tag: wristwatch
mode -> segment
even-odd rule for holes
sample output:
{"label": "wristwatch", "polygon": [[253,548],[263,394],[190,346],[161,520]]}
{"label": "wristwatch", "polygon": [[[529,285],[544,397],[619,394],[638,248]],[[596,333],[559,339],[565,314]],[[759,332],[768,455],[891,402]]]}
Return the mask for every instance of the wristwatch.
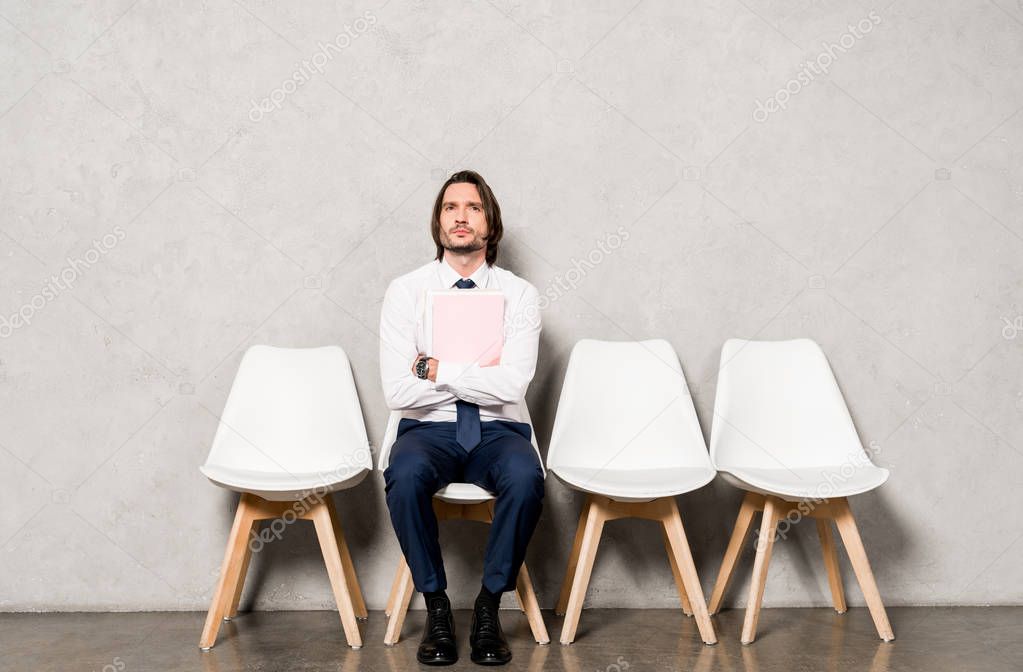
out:
{"label": "wristwatch", "polygon": [[424,380],[428,378],[429,370],[428,357],[424,355],[418,359],[415,365],[415,375],[420,379]]}

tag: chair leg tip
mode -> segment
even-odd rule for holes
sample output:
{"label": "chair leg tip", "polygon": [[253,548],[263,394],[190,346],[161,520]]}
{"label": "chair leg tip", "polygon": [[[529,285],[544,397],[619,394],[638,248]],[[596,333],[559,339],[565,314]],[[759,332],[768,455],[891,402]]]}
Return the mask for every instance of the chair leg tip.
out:
{"label": "chair leg tip", "polygon": [[212,646],[205,646],[205,647],[200,645],[200,650],[204,652],[207,652],[211,650]]}

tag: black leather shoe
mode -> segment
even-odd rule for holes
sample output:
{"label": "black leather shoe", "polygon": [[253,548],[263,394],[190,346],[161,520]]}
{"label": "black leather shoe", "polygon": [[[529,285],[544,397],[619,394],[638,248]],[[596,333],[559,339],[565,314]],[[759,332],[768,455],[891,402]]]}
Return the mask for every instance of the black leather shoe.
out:
{"label": "black leather shoe", "polygon": [[471,659],[474,663],[482,665],[504,665],[512,659],[512,654],[503,633],[498,616],[498,607],[492,602],[479,597],[475,602],[470,635]]}
{"label": "black leather shoe", "polygon": [[417,660],[421,663],[428,665],[451,665],[458,661],[458,656],[454,633],[454,622],[449,599],[442,596],[429,600],[427,606],[427,619],[423,638],[419,645],[417,652]]}

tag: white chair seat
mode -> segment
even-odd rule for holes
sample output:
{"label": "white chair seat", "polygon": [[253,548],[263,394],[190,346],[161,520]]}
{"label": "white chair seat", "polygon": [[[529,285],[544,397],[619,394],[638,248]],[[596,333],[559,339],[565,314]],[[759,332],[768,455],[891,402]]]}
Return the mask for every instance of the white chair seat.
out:
{"label": "white chair seat", "polygon": [[684,494],[702,487],[714,479],[716,472],[710,467],[669,467],[653,469],[602,469],[591,467],[575,467],[560,465],[550,469],[562,482],[574,489],[593,494],[602,495],[618,501],[648,501],[659,498]]}
{"label": "white chair seat", "polygon": [[742,467],[738,468],[718,467],[725,480],[736,487],[766,495],[774,495],[789,501],[846,497],[870,491],[885,483],[891,474],[887,469],[871,465],[852,467],[848,464],[808,468],[776,469]]}
{"label": "white chair seat", "polygon": [[[572,489],[625,502],[645,502],[690,492],[711,482],[716,474],[707,452],[707,448],[678,357],[670,343],[660,338],[639,342],[583,339],[574,346],[560,397],[548,454],[548,469]],[[615,380],[615,386],[608,388],[605,380]]]}
{"label": "white chair seat", "polygon": [[466,483],[451,483],[434,494],[434,497],[453,504],[473,504],[486,502],[494,499],[494,495],[488,491],[474,484]]}
{"label": "white chair seat", "polygon": [[325,473],[318,472],[298,473],[260,471],[220,465],[207,464],[200,467],[200,471],[213,482],[222,487],[239,492],[248,492],[270,501],[285,501],[298,500],[318,492],[322,493],[335,491],[353,487],[362,481],[371,469],[364,466],[352,466],[335,469]]}
{"label": "white chair seat", "polygon": [[291,501],[320,492],[329,492],[356,486],[373,467],[370,447],[349,359],[341,347],[289,348],[255,345],[246,351],[235,378],[208,457],[200,471],[218,486],[242,493],[250,493],[270,501]]}

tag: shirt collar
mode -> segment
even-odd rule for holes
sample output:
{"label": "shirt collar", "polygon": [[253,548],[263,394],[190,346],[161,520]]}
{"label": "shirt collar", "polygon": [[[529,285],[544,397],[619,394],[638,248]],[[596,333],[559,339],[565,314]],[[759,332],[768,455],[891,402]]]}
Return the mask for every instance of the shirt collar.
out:
{"label": "shirt collar", "polygon": [[[456,282],[462,278],[459,272],[454,269],[446,260],[442,259],[438,261],[438,273],[445,289],[454,288]],[[485,260],[484,263],[469,277],[475,284],[478,288],[487,288],[490,276],[490,266]]]}

